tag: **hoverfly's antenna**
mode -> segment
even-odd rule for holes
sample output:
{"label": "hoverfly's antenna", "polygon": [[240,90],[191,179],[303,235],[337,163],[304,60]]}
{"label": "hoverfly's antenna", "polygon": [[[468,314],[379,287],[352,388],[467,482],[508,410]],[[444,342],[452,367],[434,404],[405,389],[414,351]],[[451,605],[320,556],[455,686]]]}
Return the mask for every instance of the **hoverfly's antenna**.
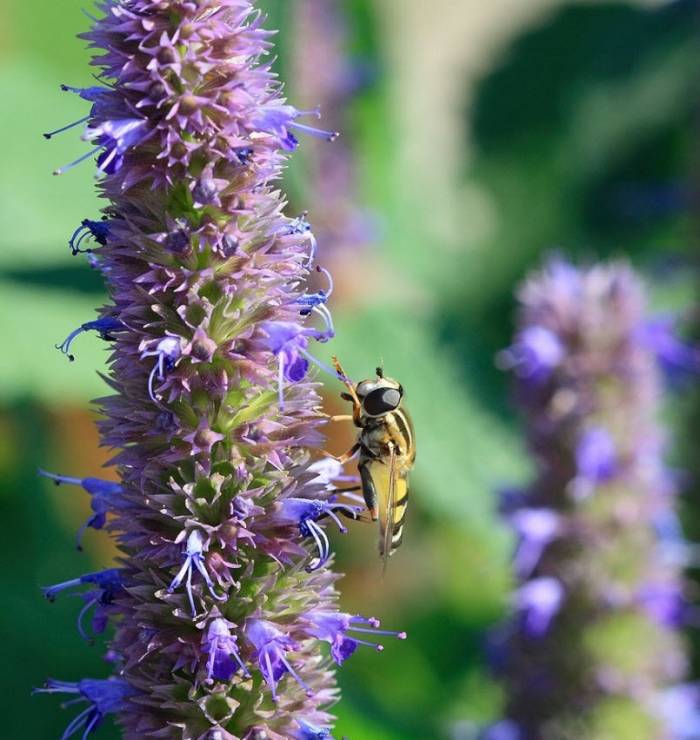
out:
{"label": "hoverfly's antenna", "polygon": [[376,369],[376,375],[381,379],[385,378],[384,377],[384,373],[383,368],[382,366],[377,366]]}

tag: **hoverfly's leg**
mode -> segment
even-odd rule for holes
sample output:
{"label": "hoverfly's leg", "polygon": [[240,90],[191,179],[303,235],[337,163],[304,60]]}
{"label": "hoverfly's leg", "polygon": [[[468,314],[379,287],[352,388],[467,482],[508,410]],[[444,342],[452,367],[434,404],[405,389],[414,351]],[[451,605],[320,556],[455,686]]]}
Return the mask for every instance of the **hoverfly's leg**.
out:
{"label": "hoverfly's leg", "polygon": [[358,442],[352,446],[350,450],[343,454],[335,458],[342,466],[346,463],[356,455],[360,448],[360,443]]}
{"label": "hoverfly's leg", "polygon": [[406,440],[395,420],[393,415],[390,414],[385,417],[386,428],[389,433],[391,440],[390,444],[393,444],[395,451],[399,454],[406,454],[408,450],[404,449],[406,445]]}
{"label": "hoverfly's leg", "polygon": [[[342,397],[353,402],[353,420],[357,426],[360,426],[360,414],[362,407],[353,384],[345,373],[336,356],[332,356],[332,361],[333,365],[341,380],[348,390],[350,394],[341,394]],[[349,395],[349,399],[346,396]]]}
{"label": "hoverfly's leg", "polygon": [[353,421],[354,419],[353,415],[345,414],[341,415],[333,415],[327,417],[328,422],[349,421]]}
{"label": "hoverfly's leg", "polygon": [[379,515],[378,508],[378,501],[374,483],[369,467],[366,463],[360,463],[359,468],[362,484],[362,491],[368,511],[371,517],[372,521],[376,521]]}
{"label": "hoverfly's leg", "polygon": [[362,490],[362,485],[357,485],[349,487],[341,488],[336,488],[332,489],[332,494],[341,494],[353,492]]}

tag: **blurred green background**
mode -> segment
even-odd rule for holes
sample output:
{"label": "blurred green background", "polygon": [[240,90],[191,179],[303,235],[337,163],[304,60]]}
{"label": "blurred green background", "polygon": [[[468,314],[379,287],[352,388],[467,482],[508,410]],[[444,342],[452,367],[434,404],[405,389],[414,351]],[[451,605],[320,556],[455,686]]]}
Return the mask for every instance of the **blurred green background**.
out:
{"label": "blurred green background", "polygon": [[[495,512],[497,490],[526,480],[529,470],[505,378],[494,367],[493,356],[510,341],[516,283],[552,250],[580,260],[625,255],[652,279],[655,306],[683,310],[692,299],[697,249],[691,209],[697,160],[697,23],[695,3],[569,3],[556,0],[265,0],[271,27],[280,28],[277,66],[294,105],[305,108],[328,99],[330,122],[342,124],[337,163],[308,138],[291,161],[286,183],[292,215],[308,208],[312,224],[321,224],[320,261],[334,272],[337,288],[332,307],[339,334],[331,346],[353,378],[370,374],[379,361],[406,386],[419,444],[406,540],[382,581],[375,553],[375,532],[359,527],[336,542],[344,609],[379,616],[387,627],[408,630],[409,639],[378,654],[361,650],[339,672],[343,693],[336,735],[358,739],[471,738],[474,726],[498,716],[500,691],[488,676],[483,637],[507,606],[510,541]],[[78,599],[44,602],[38,588],[107,565],[113,555],[105,534],[88,531],[83,554],[74,549],[74,531],[87,514],[87,499],[78,491],[51,488],[35,476],[37,466],[81,476],[98,474],[106,456],[99,448],[88,401],[105,391],[96,371],[103,368],[105,350],[96,337],[80,337],[72,365],[53,348],[71,329],[92,317],[104,296],[98,274],[69,253],[66,241],[81,219],[98,214],[90,163],[57,179],[50,172],[85,151],[75,131],[45,142],[40,133],[85,115],[85,103],[59,90],[58,84],[91,85],[85,45],[73,37],[88,25],[78,0],[36,3],[3,0],[0,30],[0,78],[5,112],[0,187],[0,492],[3,498],[3,607],[0,618],[6,664],[2,712],[5,737],[57,738],[72,715],[47,698],[28,695],[47,675],[68,680],[108,674],[99,645],[85,646],[74,629]],[[667,412],[676,434],[697,422],[697,402],[687,402]],[[347,445],[349,430],[340,428],[329,444],[336,451]],[[114,729],[105,725],[100,737],[116,737]],[[331,409],[339,389],[328,388]],[[343,71],[334,79],[331,61]]]}

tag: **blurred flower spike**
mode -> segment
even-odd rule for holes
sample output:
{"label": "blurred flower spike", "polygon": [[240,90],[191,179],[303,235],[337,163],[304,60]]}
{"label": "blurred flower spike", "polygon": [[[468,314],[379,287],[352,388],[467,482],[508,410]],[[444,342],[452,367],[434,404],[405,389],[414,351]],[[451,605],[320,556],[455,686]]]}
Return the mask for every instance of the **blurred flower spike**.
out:
{"label": "blurred flower spike", "polygon": [[[590,740],[606,737],[696,737],[676,732],[682,715],[697,725],[697,713],[685,710],[671,721],[667,711],[677,696],[685,699],[686,654],[679,630],[694,612],[685,599],[680,559],[662,556],[668,546],[660,522],[676,522],[674,479],[663,463],[665,433],[659,422],[659,400],[662,394],[660,364],[664,361],[658,338],[651,344],[644,290],[640,280],[627,265],[620,263],[579,268],[557,259],[525,281],[520,291],[519,328],[513,346],[499,356],[500,365],[514,371],[516,396],[523,412],[530,450],[538,465],[536,481],[508,499],[501,511],[517,536],[513,566],[516,582],[510,620],[497,632],[497,668],[507,688],[503,720],[484,731],[483,738],[573,737]],[[682,535],[672,526],[673,547],[682,545]]]}
{"label": "blurred flower spike", "polygon": [[[88,115],[45,136],[49,138],[84,124],[83,138],[91,149],[56,174],[95,158],[106,206],[98,219],[84,219],[69,240],[72,253],[87,252],[106,280],[110,303],[56,346],[72,360],[73,341],[90,330],[109,342],[109,396],[99,399],[101,443],[112,450],[119,482],[39,472],[59,485],[77,485],[90,495],[93,513],[84,526],[114,535],[120,551],[119,567],[87,574],[43,589],[50,601],[64,593],[79,595],[84,603],[77,623],[84,638],[104,632],[109,621],[115,631],[106,654],[115,676],[104,680],[50,681],[37,693],[66,693],[87,704],[62,737],[89,736],[108,714],[115,714],[125,738],[176,737],[221,740],[264,738],[330,738],[333,719],[327,708],[338,699],[334,670],[361,644],[380,650],[376,635],[406,636],[378,629],[377,621],[339,613],[327,521],[346,531],[338,515],[354,520],[359,508],[337,502],[334,483],[350,477],[322,453],[324,424],[314,375],[317,367],[337,376],[310,353],[311,342],[329,342],[336,333],[328,303],[334,284],[329,272],[315,265],[317,242],[306,216],[284,216],[285,198],[278,185],[285,159],[299,144],[298,133],[331,142],[338,133],[312,127],[304,120],[321,114],[288,105],[272,68],[272,35],[252,0],[204,0],[174,3],[104,0],[89,32],[82,35],[92,50],[99,87],[62,86],[90,104]],[[313,293],[306,280],[315,266],[326,283]],[[91,632],[82,625],[86,614],[93,613]]]}

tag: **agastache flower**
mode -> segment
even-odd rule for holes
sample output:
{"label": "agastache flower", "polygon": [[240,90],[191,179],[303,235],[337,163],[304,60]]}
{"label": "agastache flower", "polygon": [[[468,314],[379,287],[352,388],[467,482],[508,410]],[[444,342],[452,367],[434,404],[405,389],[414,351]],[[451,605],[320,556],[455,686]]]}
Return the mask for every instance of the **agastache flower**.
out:
{"label": "agastache flower", "polygon": [[606,482],[612,478],[616,471],[616,457],[615,444],[610,434],[604,427],[592,427],[584,431],[577,444],[575,454],[576,459],[577,475],[594,485]]}
{"label": "agastache flower", "polygon": [[298,647],[294,641],[271,622],[261,619],[251,619],[246,623],[245,630],[246,636],[254,648],[260,672],[271,690],[273,700],[278,701],[277,689],[279,681],[287,672],[300,685],[307,695],[312,693],[310,686],[305,682],[291,663],[287,653],[296,651]]}
{"label": "agastache flower", "polygon": [[299,145],[297,137],[288,129],[293,128],[300,132],[332,142],[339,136],[339,132],[327,131],[310,126],[299,122],[295,119],[312,116],[320,119],[321,113],[318,109],[304,111],[296,109],[292,106],[275,103],[261,108],[258,114],[252,119],[252,123],[255,128],[274,135],[278,137],[283,148],[292,151]]}
{"label": "agastache flower", "polygon": [[521,616],[525,634],[537,638],[543,637],[549,630],[552,622],[560,610],[564,596],[564,588],[557,579],[549,577],[542,577],[527,582],[516,591],[514,601],[515,607]]}
{"label": "agastache flower", "polygon": [[123,492],[122,486],[117,482],[90,477],[80,478],[58,475],[39,469],[39,474],[54,481],[57,486],[65,484],[81,486],[91,497],[91,507],[94,513],[79,529],[77,535],[77,549],[82,550],[82,537],[86,528],[92,528],[96,530],[102,529],[106,522],[107,514],[120,505],[119,497]]}
{"label": "agastache flower", "polygon": [[125,325],[117,318],[108,316],[95,320],[83,323],[76,329],[71,332],[62,343],[54,346],[69,358],[72,363],[76,358],[70,351],[71,346],[76,337],[83,333],[90,331],[96,331],[104,341],[115,341],[113,333],[126,330]]}
{"label": "agastache flower", "polygon": [[329,729],[325,728],[319,728],[301,719],[297,719],[297,721],[299,728],[292,737],[296,740],[322,740],[331,739],[332,737]]}
{"label": "agastache flower", "polygon": [[43,687],[34,689],[33,693],[38,694],[42,693],[76,695],[76,698],[68,702],[64,706],[87,702],[88,706],[81,711],[70,723],[62,735],[62,740],[67,740],[83,729],[82,738],[86,738],[98,728],[107,714],[111,714],[122,710],[129,699],[137,693],[126,681],[114,678],[105,680],[95,679],[86,679],[76,682],[72,682],[49,679]]}
{"label": "agastache flower", "polygon": [[543,326],[528,326],[519,332],[513,345],[508,349],[501,352],[498,358],[501,368],[513,370],[520,377],[536,384],[546,381],[564,358],[564,347],[555,333]]}
{"label": "agastache flower", "polygon": [[510,519],[510,523],[519,538],[517,550],[514,556],[514,567],[518,577],[527,577],[534,571],[545,549],[560,533],[561,525],[561,517],[552,510],[545,508],[540,509],[522,508],[515,512]]}
{"label": "agastache flower", "polygon": [[326,323],[326,330],[319,330],[308,327],[304,327],[292,322],[274,322],[270,321],[262,322],[260,326],[265,335],[264,344],[277,358],[278,366],[277,370],[278,390],[278,396],[280,407],[284,406],[284,392],[285,382],[297,383],[306,376],[311,362],[332,376],[337,374],[321,362],[308,351],[309,340],[313,339],[320,342],[326,342],[334,336],[334,330],[330,314],[327,310],[321,313]]}
{"label": "agastache flower", "polygon": [[148,392],[150,397],[154,402],[158,403],[154,389],[154,384],[156,380],[163,382],[166,372],[172,370],[182,354],[181,342],[179,338],[175,337],[166,337],[157,342],[152,348],[146,348],[141,353],[141,360],[150,357],[155,357],[156,359],[148,379]]}
{"label": "agastache flower", "polygon": [[[288,217],[279,183],[284,162],[300,131],[325,140],[335,136],[302,122],[306,113],[288,104],[271,69],[271,36],[252,0],[204,0],[179,4],[106,0],[85,39],[89,43],[102,87],[69,89],[91,105],[82,137],[94,147],[80,159],[96,157],[104,220],[85,220],[71,238],[71,250],[83,252],[98,244],[99,266],[111,299],[96,321],[81,325],[58,347],[69,356],[74,338],[91,329],[109,341],[109,396],[99,400],[101,443],[111,450],[120,480],[118,493],[91,489],[96,524],[116,538],[120,568],[55,585],[46,591],[51,596],[85,586],[85,609],[95,609],[94,633],[103,630],[105,618],[115,625],[108,655],[120,678],[98,683],[52,684],[53,688],[80,694],[93,703],[68,729],[90,733],[106,714],[115,712],[126,737],[165,737],[173,734],[211,740],[294,737],[301,732],[328,735],[333,719],[326,708],[338,698],[334,674],[324,641],[342,658],[370,628],[358,619],[333,621],[337,600],[323,520],[345,529],[338,516],[354,517],[357,507],[341,503],[330,484],[346,477],[342,470],[319,469],[326,416],[320,412],[313,366],[326,369],[308,350],[313,341],[328,342],[335,334],[328,303],[333,279],[316,292],[306,284],[318,248],[306,216]],[[94,487],[88,480],[53,476],[59,482]],[[118,686],[138,700],[110,700]]]}
{"label": "agastache flower", "polygon": [[379,629],[380,622],[376,619],[336,612],[315,610],[308,613],[304,619],[309,623],[305,630],[309,635],[330,644],[331,648],[331,655],[337,664],[341,664],[351,656],[359,645],[367,646],[381,652],[384,648],[382,644],[369,641],[363,636],[391,636],[402,640],[406,638],[406,633]]}
{"label": "agastache flower", "polygon": [[679,322],[678,317],[671,315],[662,315],[650,318],[641,325],[638,331],[638,340],[646,346],[655,354],[663,370],[672,381],[682,380],[688,377],[695,377],[700,371],[700,347],[694,346],[681,338],[679,331]]}
{"label": "agastache flower", "polygon": [[220,617],[216,617],[210,622],[202,641],[202,651],[209,656],[206,663],[207,681],[217,680],[222,681],[230,681],[231,677],[240,669],[247,676],[251,675],[240,656],[236,637],[231,634],[231,623]]}
{"label": "agastache flower", "polygon": [[693,617],[685,598],[679,558],[665,556],[669,547],[687,550],[675,516],[675,481],[663,463],[664,431],[659,425],[660,377],[657,352],[649,345],[644,291],[636,275],[623,263],[579,269],[557,259],[526,281],[520,292],[520,323],[514,344],[500,359],[516,376],[517,398],[524,412],[529,445],[536,462],[536,480],[509,500],[502,512],[518,537],[513,563],[516,579],[510,619],[501,629],[497,656],[508,694],[503,720],[487,730],[483,737],[542,737],[554,733],[563,737],[618,737],[621,728],[610,721],[609,706],[623,706],[636,717],[634,735],[681,737],[665,718],[661,727],[655,700],[684,679],[686,658],[676,630]]}
{"label": "agastache flower", "polygon": [[202,533],[198,530],[194,530],[187,536],[186,546],[183,552],[184,562],[168,587],[170,593],[174,592],[185,581],[186,591],[191,608],[194,617],[197,613],[194,602],[192,582],[193,571],[197,571],[200,574],[210,593],[217,600],[225,600],[226,596],[221,596],[216,593],[212,579],[207,569],[204,556],[207,546]]}
{"label": "agastache flower", "polygon": [[83,620],[88,611],[95,606],[95,612],[92,622],[92,630],[94,634],[101,634],[105,629],[107,624],[108,610],[114,603],[114,598],[123,591],[122,574],[121,569],[111,568],[105,570],[86,574],[78,578],[43,588],[44,597],[53,602],[58,594],[86,584],[95,585],[93,589],[81,593],[81,598],[86,602],[78,615],[78,631],[87,642],[90,638],[83,628]]}
{"label": "agastache flower", "polygon": [[292,524],[297,526],[302,537],[311,537],[317,547],[317,555],[306,568],[310,572],[316,570],[325,565],[330,556],[330,543],[324,529],[318,524],[318,520],[327,517],[334,521],[341,533],[346,533],[347,529],[338,517],[336,512],[355,520],[362,509],[350,505],[317,499],[309,499],[293,497],[289,497],[280,501],[278,510],[270,517],[270,523],[277,524]]}
{"label": "agastache flower", "polygon": [[72,255],[75,256],[80,253],[91,254],[92,248],[82,249],[81,245],[86,238],[90,236],[101,246],[105,245],[110,232],[110,225],[108,220],[95,221],[88,219],[84,219],[79,226],[73,233],[69,241],[69,245]]}

